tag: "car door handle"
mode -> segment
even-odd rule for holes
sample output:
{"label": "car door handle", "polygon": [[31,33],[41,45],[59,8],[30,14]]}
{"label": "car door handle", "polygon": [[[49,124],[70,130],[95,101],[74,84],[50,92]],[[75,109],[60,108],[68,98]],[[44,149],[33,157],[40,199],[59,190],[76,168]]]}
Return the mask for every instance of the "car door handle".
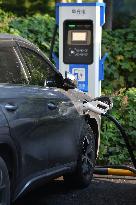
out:
{"label": "car door handle", "polygon": [[56,105],[53,103],[48,103],[48,107],[50,110],[54,110],[57,109],[57,105]]}
{"label": "car door handle", "polygon": [[6,103],[5,108],[7,111],[15,111],[17,109],[17,105],[7,104]]}

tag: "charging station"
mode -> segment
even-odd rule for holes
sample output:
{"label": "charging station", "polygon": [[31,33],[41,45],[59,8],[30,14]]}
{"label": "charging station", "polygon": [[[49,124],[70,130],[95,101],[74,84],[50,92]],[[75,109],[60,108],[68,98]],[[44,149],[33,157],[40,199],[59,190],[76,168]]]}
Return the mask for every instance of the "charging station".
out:
{"label": "charging station", "polygon": [[101,49],[102,31],[102,27],[105,22],[105,3],[95,2],[97,3],[56,3],[56,23],[59,28],[59,61],[58,59],[59,70],[64,78],[67,72],[73,74],[76,78],[78,82],[78,89],[89,94],[93,98],[101,96],[101,82],[104,78],[104,64],[105,56],[101,59]]}
{"label": "charging station", "polygon": [[[56,24],[51,44],[50,53],[50,60],[54,59],[56,66],[62,74],[64,78],[67,77],[67,73],[70,73],[74,75],[78,82],[78,89],[84,92],[89,94],[92,98],[92,102],[86,102],[83,106],[84,112],[89,111],[95,112],[108,119],[113,122],[120,132],[122,137],[123,138],[134,167],[135,168],[123,165],[109,166],[96,166],[94,172],[95,174],[108,175],[135,176],[136,176],[136,161],[135,157],[134,152],[129,142],[129,138],[124,129],[118,121],[111,115],[106,113],[113,106],[110,98],[105,96],[101,96],[101,81],[104,80],[104,63],[107,56],[107,52],[102,58],[101,55],[102,27],[105,22],[105,3],[101,2],[91,3],[82,3],[82,1],[79,3],[56,3]],[[59,59],[53,51],[55,41],[55,37],[57,33],[59,27]]]}

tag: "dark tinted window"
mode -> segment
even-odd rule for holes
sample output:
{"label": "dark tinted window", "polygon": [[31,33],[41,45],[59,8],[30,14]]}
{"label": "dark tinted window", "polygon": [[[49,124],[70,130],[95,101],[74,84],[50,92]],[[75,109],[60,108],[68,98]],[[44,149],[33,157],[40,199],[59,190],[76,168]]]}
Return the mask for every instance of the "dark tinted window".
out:
{"label": "dark tinted window", "polygon": [[40,85],[43,86],[46,79],[47,80],[55,80],[56,75],[56,71],[48,64],[44,58],[37,53],[29,49],[22,47],[20,47],[21,51],[21,53],[23,57],[28,69],[29,69],[30,75],[30,84],[36,85]]}
{"label": "dark tinted window", "polygon": [[12,47],[5,47],[0,48],[0,83],[6,83],[23,84],[27,82],[26,80],[25,71],[21,65],[19,61],[19,59],[16,54],[15,49]]}

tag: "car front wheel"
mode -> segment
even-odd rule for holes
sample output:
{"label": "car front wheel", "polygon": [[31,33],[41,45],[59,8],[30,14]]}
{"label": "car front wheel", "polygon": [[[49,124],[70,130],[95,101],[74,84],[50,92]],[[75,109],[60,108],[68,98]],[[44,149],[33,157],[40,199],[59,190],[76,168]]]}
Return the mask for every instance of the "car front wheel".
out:
{"label": "car front wheel", "polygon": [[3,159],[0,157],[0,204],[3,205],[10,205],[10,183],[9,179],[8,170],[6,165]]}
{"label": "car front wheel", "polygon": [[91,182],[93,175],[94,168],[95,164],[95,137],[92,130],[90,126],[86,123],[83,128],[82,133],[80,138],[79,149],[79,155],[77,163],[77,167],[74,173],[64,176],[64,179],[66,183],[67,184],[78,187],[87,187]]}

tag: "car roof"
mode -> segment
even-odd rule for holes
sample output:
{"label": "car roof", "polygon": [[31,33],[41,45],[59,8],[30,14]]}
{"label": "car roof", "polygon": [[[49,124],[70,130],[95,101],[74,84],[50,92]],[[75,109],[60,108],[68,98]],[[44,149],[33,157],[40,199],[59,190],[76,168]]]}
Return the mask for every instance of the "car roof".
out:
{"label": "car roof", "polygon": [[11,41],[22,42],[28,44],[37,50],[38,49],[39,51],[39,48],[28,40],[20,36],[15,35],[6,33],[0,33],[0,41],[7,40],[7,41]]}
{"label": "car roof", "polygon": [[23,37],[14,35],[12,34],[4,33],[0,33],[0,39],[3,39],[14,40],[18,39],[25,40]]}
{"label": "car roof", "polygon": [[24,38],[20,36],[15,35],[6,33],[0,33],[0,40],[14,40],[19,41],[17,40],[22,41],[32,44],[31,42]]}

